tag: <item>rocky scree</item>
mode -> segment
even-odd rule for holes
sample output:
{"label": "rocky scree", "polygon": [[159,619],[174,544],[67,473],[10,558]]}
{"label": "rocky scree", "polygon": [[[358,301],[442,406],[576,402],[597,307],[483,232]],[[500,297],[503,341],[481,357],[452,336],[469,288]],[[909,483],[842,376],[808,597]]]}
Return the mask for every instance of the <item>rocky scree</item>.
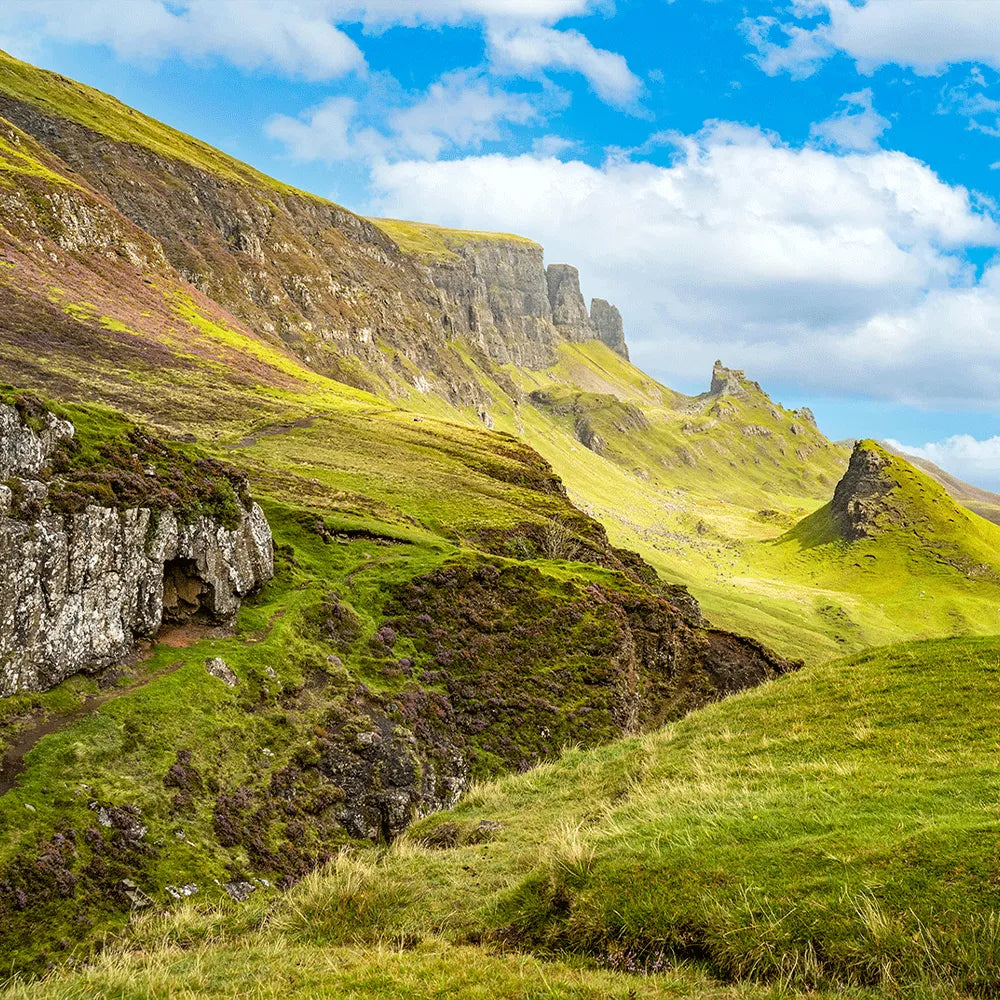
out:
{"label": "rocky scree", "polygon": [[211,460],[191,459],[132,427],[103,443],[79,440],[72,423],[53,414],[34,398],[8,395],[0,405],[0,559],[6,571],[0,579],[0,696],[48,689],[74,673],[104,668],[128,654],[138,639],[155,635],[164,621],[233,619],[243,598],[273,575],[272,535],[263,512],[250,496],[243,476]]}

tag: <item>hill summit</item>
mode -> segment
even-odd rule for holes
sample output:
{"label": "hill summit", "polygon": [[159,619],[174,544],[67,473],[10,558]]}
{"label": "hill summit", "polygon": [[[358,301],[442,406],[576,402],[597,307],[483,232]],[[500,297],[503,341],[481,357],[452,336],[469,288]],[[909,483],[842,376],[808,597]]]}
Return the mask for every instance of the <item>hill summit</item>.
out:
{"label": "hill summit", "polygon": [[971,521],[969,514],[958,506],[940,484],[905,460],[872,440],[862,440],[855,444],[846,473],[836,487],[831,505],[832,520],[842,538],[848,541],[870,538],[898,529],[908,529],[920,535],[941,537],[954,533],[947,526]]}

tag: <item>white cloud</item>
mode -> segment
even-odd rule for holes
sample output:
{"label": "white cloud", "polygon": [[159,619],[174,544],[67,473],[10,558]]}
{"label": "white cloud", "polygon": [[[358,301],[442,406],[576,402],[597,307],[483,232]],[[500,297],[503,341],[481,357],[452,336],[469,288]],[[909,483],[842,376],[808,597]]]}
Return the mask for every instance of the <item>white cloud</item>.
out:
{"label": "white cloud", "polygon": [[716,122],[696,136],[676,136],[677,156],[669,168],[616,158],[599,167],[541,156],[480,156],[435,163],[409,161],[379,164],[374,171],[375,212],[472,228],[520,232],[544,243],[549,260],[578,264],[590,294],[611,298],[623,309],[637,361],[669,379],[704,376],[716,356],[751,367],[759,377],[798,383],[804,390],[861,393],[900,400],[962,400],[964,407],[1000,405],[1000,270],[990,271],[977,283],[961,252],[968,245],[1000,246],[1000,230],[963,188],[946,185],[925,165],[899,152],[876,151],[838,156],[817,148],[792,149],[762,131]]}
{"label": "white cloud", "polygon": [[476,148],[485,141],[500,139],[502,123],[526,124],[540,118],[540,113],[527,97],[494,88],[485,80],[476,78],[465,70],[447,74],[432,85],[420,101],[389,116],[389,126],[396,139],[397,147],[427,158],[436,158],[447,146],[463,149]]}
{"label": "white cloud", "polygon": [[540,137],[532,143],[532,152],[536,157],[547,158],[559,158],[579,146],[579,142],[551,134]]}
{"label": "white cloud", "polygon": [[987,489],[1000,490],[1000,435],[980,441],[967,433],[953,436],[938,442],[930,442],[923,445],[907,445],[892,439],[888,441],[891,447],[910,455],[926,459],[953,475]]}
{"label": "white cloud", "polygon": [[[569,16],[584,15],[604,6],[603,0],[339,0],[91,0],[5,0],[3,36],[13,42],[13,48],[28,55],[26,39],[44,37],[66,42],[108,45],[121,59],[154,63],[173,56],[189,59],[221,58],[242,69],[267,69],[312,80],[328,80],[365,67],[365,59],[359,47],[340,27],[349,23],[377,29],[393,26],[452,25],[464,23],[543,27]],[[591,49],[592,73],[612,77],[611,63],[621,57]],[[587,40],[571,31],[569,45],[585,46]]]}
{"label": "white cloud", "polygon": [[[813,74],[832,53],[832,49],[825,39],[825,28],[810,30],[791,23],[779,23],[774,17],[745,18],[741,25],[741,30],[757,51],[756,62],[764,72],[771,76],[787,71],[793,79],[803,79]],[[772,39],[777,31],[783,36],[783,43]]]}
{"label": "white cloud", "polygon": [[874,110],[873,95],[870,87],[860,91],[843,95],[839,100],[847,106],[829,118],[812,126],[810,135],[825,145],[844,150],[869,151],[877,148],[879,138],[890,126],[890,122]]}
{"label": "white cloud", "polygon": [[582,15],[603,4],[590,0],[368,0],[362,3],[349,0],[332,0],[327,4],[342,20],[355,20],[372,25],[387,25],[454,24],[469,21],[530,21],[549,24],[570,16]]}
{"label": "white cloud", "polygon": [[642,82],[629,68],[626,59],[619,54],[594,47],[584,35],[574,30],[562,31],[536,24],[514,27],[492,26],[487,33],[491,61],[498,69],[528,76],[547,69],[576,72],[584,76],[594,91],[603,101],[618,107],[634,106],[644,88]]}
{"label": "white cloud", "polygon": [[958,85],[944,88],[942,98],[938,111],[942,113],[954,112],[967,118],[969,129],[1000,138],[1000,101],[989,97],[985,91],[987,83],[979,67],[974,67],[964,82]]}
{"label": "white cloud", "polygon": [[160,0],[131,0],[117,3],[104,0],[29,0],[8,0],[3,13],[8,25],[22,25],[59,41],[108,45],[122,59],[155,62],[174,55],[192,59],[220,57],[243,69],[269,69],[317,80],[334,78],[364,67],[364,57],[355,43],[326,18],[321,4],[288,0],[279,5],[251,0],[191,0],[179,5]]}
{"label": "white cloud", "polygon": [[265,125],[266,134],[284,144],[289,155],[294,159],[302,161],[320,160],[327,162],[337,162],[354,158],[359,154],[359,136],[352,134],[358,109],[358,102],[350,97],[334,97],[305,112],[298,118],[285,115],[275,115]]}
{"label": "white cloud", "polygon": [[[809,75],[824,58],[839,50],[854,59],[860,72],[869,73],[882,65],[895,64],[910,68],[922,75],[936,75],[952,64],[976,62],[1000,69],[1000,18],[993,0],[922,0],[908,3],[901,0],[870,0],[857,6],[849,0],[797,0],[792,11],[802,19],[825,15],[827,20],[811,28],[792,22],[778,24],[774,18],[759,18],[744,22],[745,33],[758,50],[760,66],[771,75],[785,70],[798,77]],[[772,41],[774,28],[786,35],[785,45]]]}
{"label": "white cloud", "polygon": [[498,89],[472,71],[462,70],[446,74],[417,99],[401,104],[397,95],[389,95],[376,91],[365,107],[350,97],[333,97],[296,118],[285,115],[275,115],[265,125],[266,134],[284,144],[290,156],[298,160],[336,162],[353,159],[368,160],[406,156],[433,159],[449,150],[476,150],[486,141],[501,139],[505,124],[526,124],[543,118],[543,101],[532,102],[525,96]]}

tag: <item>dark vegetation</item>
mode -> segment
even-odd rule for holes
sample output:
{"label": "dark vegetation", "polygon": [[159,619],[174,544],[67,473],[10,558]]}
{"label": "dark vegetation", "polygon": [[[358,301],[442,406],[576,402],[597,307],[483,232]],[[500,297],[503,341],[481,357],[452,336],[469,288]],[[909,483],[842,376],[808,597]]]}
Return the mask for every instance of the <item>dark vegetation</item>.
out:
{"label": "dark vegetation", "polygon": [[[158,512],[170,510],[184,523],[206,515],[228,528],[237,528],[250,501],[247,474],[191,446],[164,441],[116,413],[91,407],[53,406],[28,393],[0,386],[0,401],[15,406],[24,424],[39,432],[43,427],[47,413],[54,412],[73,423],[75,434],[57,444],[48,469],[42,475],[49,488],[44,508],[58,513],[76,513],[91,505],[123,509],[146,507]],[[26,494],[18,480],[11,481],[17,515],[36,519],[44,509],[37,501],[17,503]]]}

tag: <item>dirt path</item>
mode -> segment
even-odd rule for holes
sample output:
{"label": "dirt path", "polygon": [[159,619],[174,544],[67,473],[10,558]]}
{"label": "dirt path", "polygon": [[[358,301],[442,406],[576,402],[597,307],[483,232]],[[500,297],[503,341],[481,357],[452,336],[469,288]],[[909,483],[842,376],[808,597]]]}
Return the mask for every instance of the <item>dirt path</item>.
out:
{"label": "dirt path", "polygon": [[224,445],[224,449],[231,450],[256,446],[262,437],[275,436],[297,428],[303,428],[311,426],[321,416],[317,414],[300,418],[294,421],[266,427],[252,434],[233,444]]}
{"label": "dirt path", "polygon": [[[0,765],[0,797],[11,790],[24,770],[26,756],[44,737],[67,728],[99,709],[104,704],[135,692],[152,682],[177,670],[183,663],[179,661],[155,673],[139,679],[129,686],[112,688],[98,694],[87,696],[79,706],[71,711],[43,716],[23,730],[5,750]],[[186,648],[204,639],[223,637],[227,630],[194,624],[163,627],[155,643],[175,648]],[[132,669],[150,658],[154,648],[151,644],[147,649],[140,651],[125,665]]]}

